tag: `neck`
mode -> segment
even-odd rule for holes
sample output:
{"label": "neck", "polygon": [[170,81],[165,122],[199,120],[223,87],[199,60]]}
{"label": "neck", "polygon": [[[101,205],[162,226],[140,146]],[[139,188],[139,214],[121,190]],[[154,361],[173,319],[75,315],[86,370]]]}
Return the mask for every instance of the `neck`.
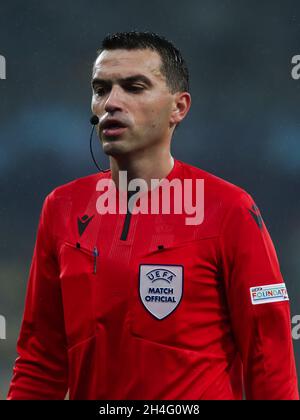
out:
{"label": "neck", "polygon": [[147,153],[138,157],[129,155],[119,156],[110,156],[110,165],[112,174],[112,178],[116,186],[119,187],[119,171],[127,171],[127,179],[129,183],[133,179],[139,178],[145,180],[149,189],[151,186],[151,179],[163,179],[170,173],[174,165],[174,160],[170,153],[169,149],[165,151],[161,150],[154,156]]}

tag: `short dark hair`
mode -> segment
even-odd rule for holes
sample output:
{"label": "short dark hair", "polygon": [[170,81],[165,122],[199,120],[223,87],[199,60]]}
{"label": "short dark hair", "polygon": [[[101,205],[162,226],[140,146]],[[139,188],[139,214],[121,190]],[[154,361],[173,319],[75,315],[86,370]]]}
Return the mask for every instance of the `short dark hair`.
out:
{"label": "short dark hair", "polygon": [[167,85],[172,93],[179,92],[189,91],[189,72],[186,63],[178,49],[169,41],[167,39],[152,32],[145,32],[131,31],[129,32],[120,32],[107,35],[102,42],[102,48],[97,51],[98,57],[103,50],[108,50],[123,49],[130,50],[149,49],[155,51],[160,55],[162,63],[160,70],[163,75],[165,76]]}

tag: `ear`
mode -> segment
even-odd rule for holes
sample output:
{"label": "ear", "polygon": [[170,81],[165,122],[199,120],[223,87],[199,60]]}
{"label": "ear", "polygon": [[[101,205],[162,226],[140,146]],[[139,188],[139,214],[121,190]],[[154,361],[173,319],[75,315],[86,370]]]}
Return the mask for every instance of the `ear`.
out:
{"label": "ear", "polygon": [[180,123],[185,117],[189,110],[191,105],[191,95],[187,92],[176,92],[178,93],[174,94],[173,106],[170,118],[170,124],[172,125],[176,125]]}

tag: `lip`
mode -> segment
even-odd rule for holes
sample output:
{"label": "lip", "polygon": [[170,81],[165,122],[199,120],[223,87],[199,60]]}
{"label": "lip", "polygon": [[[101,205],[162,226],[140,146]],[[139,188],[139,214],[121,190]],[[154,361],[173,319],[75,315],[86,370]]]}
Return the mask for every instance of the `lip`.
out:
{"label": "lip", "polygon": [[127,128],[128,127],[120,127],[116,128],[104,128],[102,132],[104,136],[109,137],[115,137],[119,136],[123,134]]}
{"label": "lip", "polygon": [[119,126],[116,128],[127,127],[127,124],[123,121],[121,119],[115,118],[104,118],[100,123],[100,129],[104,130],[105,129],[110,128],[113,126]]}
{"label": "lip", "polygon": [[117,118],[107,118],[100,122],[100,130],[102,130],[103,135],[107,137],[115,137],[119,136],[124,133],[127,127],[127,124],[121,120]]}

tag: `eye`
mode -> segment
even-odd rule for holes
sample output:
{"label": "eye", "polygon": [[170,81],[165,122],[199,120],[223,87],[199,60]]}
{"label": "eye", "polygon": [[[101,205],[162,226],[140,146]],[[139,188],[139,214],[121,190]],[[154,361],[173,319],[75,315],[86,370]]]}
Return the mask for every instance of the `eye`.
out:
{"label": "eye", "polygon": [[102,96],[106,93],[106,89],[103,87],[98,87],[94,89],[94,93],[98,96]]}
{"label": "eye", "polygon": [[144,91],[144,86],[140,85],[130,85],[126,87],[127,90],[131,92],[138,93],[142,91],[143,89]]}

